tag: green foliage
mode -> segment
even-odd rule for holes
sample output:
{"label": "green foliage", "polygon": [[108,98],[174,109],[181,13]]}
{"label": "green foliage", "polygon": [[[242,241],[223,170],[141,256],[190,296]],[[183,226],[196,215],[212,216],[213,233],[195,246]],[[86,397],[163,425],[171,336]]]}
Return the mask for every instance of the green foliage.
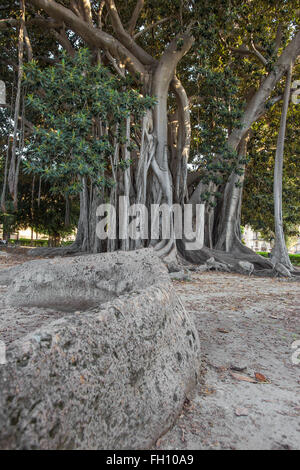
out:
{"label": "green foliage", "polygon": [[299,266],[300,264],[300,254],[290,254],[289,256],[292,263],[292,264],[297,265]]}
{"label": "green foliage", "polygon": [[203,174],[202,179],[203,184],[211,181],[217,185],[221,185],[233,170],[239,171],[238,166],[243,162],[237,159],[237,153],[228,147],[227,142],[230,129],[238,127],[242,113],[243,107],[238,97],[238,81],[230,69],[226,67],[222,70],[215,70],[207,64],[207,67],[197,67],[199,87],[199,95],[203,97],[197,125],[197,132],[194,138],[194,144],[196,144],[196,149],[192,163],[202,170]]}
{"label": "green foliage", "polygon": [[11,239],[9,242],[11,246],[12,245],[19,246],[17,245],[26,246],[43,247],[47,247],[48,245],[48,239],[43,239],[37,240],[33,239],[33,240],[22,238],[17,239],[19,240],[15,240]]}
{"label": "green foliage", "polygon": [[[248,163],[248,159],[238,159],[237,154],[227,147],[226,140],[231,131],[240,126],[240,120],[245,104],[259,87],[267,72],[272,70],[275,60],[299,26],[295,3],[287,1],[267,0],[245,2],[234,0],[228,2],[197,2],[197,7],[201,12],[193,57],[195,65],[190,65],[187,79],[189,94],[196,97],[192,112],[193,134],[190,161],[196,170],[200,170],[202,182],[207,183],[211,181],[221,188],[232,170],[241,175],[241,165]],[[254,46],[261,52],[267,63],[265,68],[253,51]],[[275,48],[275,41],[279,26],[282,34],[278,52]],[[209,202],[211,195],[208,191],[202,198]],[[250,52],[246,53],[236,52],[243,49]]]}
{"label": "green foliage", "polygon": [[[254,0],[243,2],[236,0],[193,1],[187,0],[147,0],[137,21],[136,32],[142,33],[137,39],[137,43],[156,59],[160,58],[170,41],[189,26],[195,40],[194,46],[178,65],[176,72],[187,91],[189,97],[196,98],[191,110],[192,134],[190,163],[200,172],[204,183],[213,182],[218,186],[214,196],[220,197],[228,176],[233,170],[240,174],[240,165],[246,162],[237,160],[237,154],[227,147],[227,137],[234,128],[238,127],[244,104],[258,88],[268,71],[272,70],[276,58],[275,41],[278,25],[283,29],[277,57],[299,26],[299,11],[296,3],[289,0]],[[28,104],[25,117],[35,124],[35,134],[27,138],[24,162],[28,171],[42,177],[43,184],[55,197],[49,204],[63,207],[65,198],[57,199],[60,194],[76,195],[81,189],[83,179],[100,188],[111,185],[111,157],[117,142],[125,143],[124,121],[129,113],[138,119],[146,109],[154,104],[154,99],[140,97],[130,80],[117,78],[105,67],[96,65],[88,51],[80,49],[84,40],[66,26],[66,34],[75,50],[80,50],[73,60],[65,55],[57,62],[61,47],[51,34],[45,34],[44,29],[33,24],[27,27],[36,61],[25,67],[25,83],[28,89]],[[272,180],[276,139],[279,126],[279,113],[270,108],[268,117],[253,127],[254,135],[250,143],[243,209],[243,223],[249,223],[268,237],[272,236],[273,218]],[[284,223],[287,234],[295,233],[295,227],[299,222],[299,192],[295,176],[300,169],[296,158],[299,153],[299,118],[290,113],[286,143],[284,186]],[[6,30],[0,37],[1,56],[0,75],[7,82],[8,99],[13,106],[12,89],[16,77],[14,60],[17,56],[17,27]],[[11,130],[10,112],[0,109],[0,161],[2,175],[8,134]],[[137,0],[115,0],[123,25],[128,25]],[[0,10],[0,17],[20,18],[19,3],[13,2],[8,10]],[[251,51],[253,43],[268,62],[265,68],[255,54],[238,54],[237,50],[244,47]],[[106,14],[102,16],[105,31],[112,32],[110,16]],[[91,2],[94,20],[100,2]],[[37,13],[30,6],[27,10],[27,21]],[[175,111],[175,97],[169,99],[170,111]],[[99,121],[105,125],[106,133],[99,135]],[[26,183],[23,191],[28,191],[28,202],[31,197],[30,185]],[[210,202],[211,194],[208,190],[202,200]],[[272,96],[283,93],[280,83]],[[182,49],[182,38],[178,36],[177,48]],[[120,161],[120,169],[126,168],[129,162]],[[168,20],[152,28],[150,26],[165,18]],[[71,2],[64,0],[62,4],[69,8]],[[106,60],[105,54],[99,48],[98,53]],[[58,226],[63,218],[59,216]]]}
{"label": "green foliage", "polygon": [[[248,150],[250,160],[247,167],[245,178],[242,211],[242,223],[250,225],[255,231],[259,231],[265,239],[270,240],[274,235],[274,216],[273,185],[274,167],[276,147],[281,114],[281,105],[273,107],[263,119],[253,126],[253,135]],[[300,222],[300,189],[299,184],[300,164],[299,156],[300,152],[299,134],[300,122],[300,106],[290,103],[287,122],[284,156],[283,179],[283,220],[284,232],[286,237],[298,235]]]}
{"label": "green foliage", "polygon": [[[300,266],[300,254],[289,254],[289,257],[292,263],[293,264],[299,266]],[[266,258],[270,257],[268,256],[270,255],[266,252],[258,252],[256,253]]]}
{"label": "green foliage", "polygon": [[29,175],[20,174],[19,188],[20,196],[17,210],[15,210],[11,200],[7,200],[7,213],[0,212],[0,223],[4,225],[4,233],[12,233],[30,226],[35,232],[47,234],[51,237],[58,237],[62,238],[72,233],[76,227],[79,214],[79,203],[76,197],[69,200],[69,208],[70,216],[68,221],[65,220],[66,201],[64,195],[53,193],[50,182],[46,181],[42,183],[40,201],[38,201],[39,184],[37,178],[34,185],[32,179]]}
{"label": "green foliage", "polygon": [[[51,191],[76,195],[82,188],[82,182],[84,178],[99,188],[111,185],[109,176],[110,158],[113,154],[116,143],[125,143],[125,126],[126,118],[131,115],[137,121],[154,102],[152,98],[142,96],[132,88],[128,89],[126,80],[112,75],[108,69],[101,65],[91,65],[92,59],[90,52],[86,49],[80,49],[72,59],[63,52],[60,63],[42,70],[35,61],[26,65],[24,81],[28,89],[27,104],[34,120],[39,120],[39,124],[35,126],[34,134],[27,142],[27,147],[25,165],[26,171],[39,175],[45,180],[51,181]],[[104,126],[105,132],[100,131]]]}

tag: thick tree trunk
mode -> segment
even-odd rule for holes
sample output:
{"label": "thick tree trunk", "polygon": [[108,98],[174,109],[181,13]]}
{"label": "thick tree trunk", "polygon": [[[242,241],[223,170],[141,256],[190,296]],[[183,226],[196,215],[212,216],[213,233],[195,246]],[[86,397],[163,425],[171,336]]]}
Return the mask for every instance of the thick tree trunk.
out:
{"label": "thick tree trunk", "polygon": [[[218,250],[222,250],[228,252],[232,251],[235,244],[238,240],[238,246],[240,239],[240,221],[241,211],[242,195],[244,178],[245,164],[242,164],[238,166],[242,173],[242,175],[232,173],[225,187],[221,203],[221,209],[219,218],[215,226],[215,237],[216,241],[215,248]],[[247,144],[248,138],[246,134],[242,140],[239,147],[238,156],[239,160],[245,158],[247,151]]]}

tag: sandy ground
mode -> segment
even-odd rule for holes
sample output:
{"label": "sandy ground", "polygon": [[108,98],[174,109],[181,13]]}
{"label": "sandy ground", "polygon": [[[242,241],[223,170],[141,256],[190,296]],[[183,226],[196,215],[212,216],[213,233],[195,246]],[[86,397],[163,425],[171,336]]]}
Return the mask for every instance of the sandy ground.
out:
{"label": "sandy ground", "polygon": [[[183,411],[172,429],[157,441],[156,449],[180,449],[300,449],[300,364],[293,364],[292,356],[295,351],[292,347],[293,342],[300,339],[300,283],[276,279],[258,278],[226,273],[192,273],[192,280],[188,282],[172,281],[177,293],[194,319],[198,329],[202,348],[202,378],[190,400],[186,401]],[[21,336],[39,316],[42,323],[51,319],[45,319],[45,313],[23,308],[22,316],[6,311],[16,323],[16,330]],[[26,249],[7,254],[0,250],[0,269],[27,261]],[[0,286],[0,314],[5,296],[5,287]],[[9,333],[0,329],[1,336],[7,334],[6,341],[10,343]],[[260,374],[254,383],[246,381],[255,379],[255,374]],[[48,312],[53,319],[54,312]],[[266,379],[267,383],[259,382]]]}
{"label": "sandy ground", "polygon": [[[291,347],[293,342],[300,339],[300,283],[276,279],[258,278],[226,273],[208,272],[210,273],[193,274],[190,282],[174,282],[175,287],[190,314],[194,317],[199,333],[203,357],[203,378],[191,400],[187,400],[182,413],[172,429],[155,444],[157,449],[300,449],[300,366],[292,363],[292,354],[296,351]],[[242,380],[240,376],[253,379],[258,372],[260,381],[265,379],[270,383],[252,383]]]}

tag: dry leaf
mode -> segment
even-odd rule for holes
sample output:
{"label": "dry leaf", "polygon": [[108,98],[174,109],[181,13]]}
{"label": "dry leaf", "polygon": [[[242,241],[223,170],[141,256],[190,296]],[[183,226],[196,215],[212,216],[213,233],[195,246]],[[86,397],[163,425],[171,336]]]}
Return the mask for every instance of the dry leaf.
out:
{"label": "dry leaf", "polygon": [[230,372],[231,376],[236,379],[241,381],[245,381],[251,383],[257,383],[257,382],[254,378],[247,376],[246,376],[232,372]]}
{"label": "dry leaf", "polygon": [[159,448],[161,444],[161,439],[158,439],[156,442],[156,447]]}
{"label": "dry leaf", "polygon": [[228,333],[230,332],[226,330],[221,328],[218,328],[217,331],[221,333]]}
{"label": "dry leaf", "polygon": [[238,416],[248,416],[249,414],[249,410],[246,408],[237,408],[235,411],[235,415]]}
{"label": "dry leaf", "polygon": [[258,382],[266,383],[270,383],[268,379],[262,374],[258,373],[255,373],[255,377]]}

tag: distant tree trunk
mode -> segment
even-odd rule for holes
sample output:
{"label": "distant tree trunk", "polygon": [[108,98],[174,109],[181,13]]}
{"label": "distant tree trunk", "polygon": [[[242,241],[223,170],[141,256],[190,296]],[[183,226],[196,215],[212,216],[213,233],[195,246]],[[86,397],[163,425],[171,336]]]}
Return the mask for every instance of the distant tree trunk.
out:
{"label": "distant tree trunk", "polygon": [[274,212],[275,234],[275,243],[271,255],[271,260],[274,265],[281,263],[288,269],[292,271],[293,267],[290,260],[285,242],[283,226],[282,203],[282,189],[283,169],[284,147],[287,117],[290,95],[292,75],[292,64],[287,71],[286,82],[284,94],[284,98],[279,131],[278,136],[275,158],[274,177],[273,192],[274,190]]}
{"label": "distant tree trunk", "polygon": [[[14,122],[13,139],[11,154],[11,159],[9,171],[8,176],[8,184],[10,193],[13,198],[14,207],[17,209],[18,200],[17,197],[17,193],[18,181],[20,165],[20,154],[16,158],[17,139],[19,119],[22,86],[23,64],[24,42],[25,14],[25,0],[21,0],[20,3],[21,13],[19,33],[18,54],[18,67],[17,90],[15,102]],[[22,138],[19,135],[20,143]],[[21,128],[18,132],[21,133]]]}
{"label": "distant tree trunk", "polygon": [[[225,187],[222,203],[222,209],[216,225],[219,232],[216,229],[215,239],[216,237],[216,243],[215,248],[221,250],[228,251],[226,252],[232,251],[236,243],[240,244],[240,229],[241,211],[242,195],[244,179],[245,164],[240,164],[239,169],[244,173],[240,175],[232,173]],[[245,135],[242,140],[238,150],[239,159],[245,158],[247,151],[247,147],[248,135]]]}

